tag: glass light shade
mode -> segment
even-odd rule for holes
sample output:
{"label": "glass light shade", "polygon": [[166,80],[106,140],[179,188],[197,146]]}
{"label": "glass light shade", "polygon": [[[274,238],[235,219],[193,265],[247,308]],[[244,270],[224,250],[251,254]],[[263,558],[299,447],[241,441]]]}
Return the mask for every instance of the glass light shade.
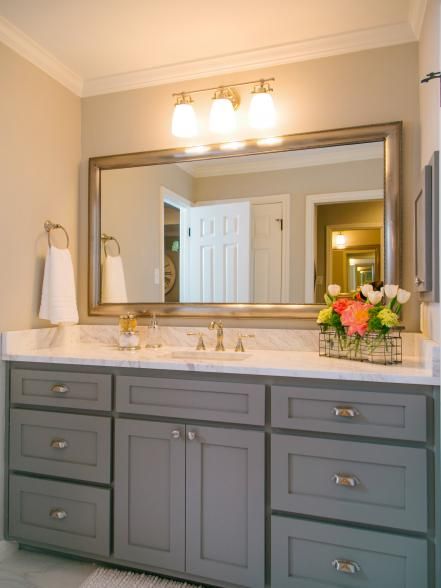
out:
{"label": "glass light shade", "polygon": [[272,96],[268,91],[260,91],[253,94],[249,110],[249,123],[251,127],[258,129],[272,128],[276,122],[276,112]]}
{"label": "glass light shade", "polygon": [[346,236],[341,233],[339,233],[335,238],[335,242],[336,248],[342,249],[345,248],[346,244]]}
{"label": "glass light shade", "polygon": [[185,138],[194,137],[197,133],[197,121],[195,112],[192,105],[188,103],[179,103],[175,105],[172,122],[172,134],[177,137]]}
{"label": "glass light shade", "polygon": [[236,127],[236,119],[233,104],[228,98],[217,98],[213,100],[210,112],[209,121],[209,127],[210,131],[223,134],[232,132]]}

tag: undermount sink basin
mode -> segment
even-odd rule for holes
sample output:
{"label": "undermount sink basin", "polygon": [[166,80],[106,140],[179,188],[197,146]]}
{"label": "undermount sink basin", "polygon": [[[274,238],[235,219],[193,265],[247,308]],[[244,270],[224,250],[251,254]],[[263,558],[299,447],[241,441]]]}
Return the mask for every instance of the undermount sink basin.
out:
{"label": "undermount sink basin", "polygon": [[196,350],[183,350],[179,351],[175,351],[171,353],[172,358],[180,359],[203,360],[232,361],[240,361],[250,357],[251,355],[250,353],[238,352],[228,352]]}

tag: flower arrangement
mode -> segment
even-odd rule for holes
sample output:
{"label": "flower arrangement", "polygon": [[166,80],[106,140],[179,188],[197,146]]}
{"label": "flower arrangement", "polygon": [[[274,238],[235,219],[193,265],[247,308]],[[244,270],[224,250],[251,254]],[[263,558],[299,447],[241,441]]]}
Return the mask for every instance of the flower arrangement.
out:
{"label": "flower arrangement", "polygon": [[[325,296],[326,308],[320,311],[317,320],[323,333],[335,335],[334,341],[328,336],[326,340],[330,345],[329,352],[332,347],[337,347],[338,357],[347,357],[355,359],[367,359],[374,362],[373,356],[380,346],[382,352],[388,352],[388,343],[392,344],[391,331],[397,329],[400,321],[399,317],[402,305],[408,301],[412,294],[396,285],[386,285],[376,290],[372,284],[365,284],[351,297],[340,297],[341,287],[335,283],[329,286]],[[395,359],[383,363],[394,363],[401,360]],[[322,353],[329,356],[333,353]]]}

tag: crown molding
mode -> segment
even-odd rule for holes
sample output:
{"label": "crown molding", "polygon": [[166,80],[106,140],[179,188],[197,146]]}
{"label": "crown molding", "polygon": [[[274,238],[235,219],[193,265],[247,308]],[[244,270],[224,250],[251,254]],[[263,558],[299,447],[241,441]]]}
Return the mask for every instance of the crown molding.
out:
{"label": "crown molding", "polygon": [[195,178],[201,178],[232,175],[268,172],[282,170],[311,167],[370,160],[382,159],[384,155],[384,148],[383,143],[364,143],[347,146],[336,146],[332,148],[320,148],[307,150],[267,153],[262,158],[262,154],[224,159],[215,159],[176,163],[181,169]]}
{"label": "crown molding", "polygon": [[6,19],[0,16],[0,41],[31,62],[78,96],[91,96],[161,85],[256,69],[321,58],[416,41],[416,32],[421,30],[427,0],[413,0],[409,14],[412,24],[404,23],[373,28],[248,51],[216,56],[211,58],[179,63],[136,71],[84,80],[54,56]]}
{"label": "crown molding", "polygon": [[209,58],[147,69],[115,75],[84,80],[83,96],[91,96],[179,82],[207,77],[304,61],[371,49],[396,45],[416,41],[415,35],[409,23],[394,24],[309,40]]}
{"label": "crown molding", "polygon": [[54,56],[39,45],[30,37],[7,20],[0,16],[0,41],[2,42],[21,56],[29,61],[78,96],[82,95],[83,82],[82,78],[71,70]]}
{"label": "crown molding", "polygon": [[424,20],[425,14],[427,7],[427,0],[411,0],[409,7],[409,21],[415,36],[417,40],[419,40]]}

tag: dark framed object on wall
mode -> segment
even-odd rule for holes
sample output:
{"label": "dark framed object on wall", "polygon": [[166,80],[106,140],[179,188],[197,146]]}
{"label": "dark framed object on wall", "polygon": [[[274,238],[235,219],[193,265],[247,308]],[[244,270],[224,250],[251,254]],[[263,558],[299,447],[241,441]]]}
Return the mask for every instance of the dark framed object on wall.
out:
{"label": "dark framed object on wall", "polygon": [[423,173],[422,188],[415,200],[414,238],[415,246],[415,289],[420,295],[421,300],[429,302],[439,302],[439,152],[435,151],[428,165],[425,166]]}

